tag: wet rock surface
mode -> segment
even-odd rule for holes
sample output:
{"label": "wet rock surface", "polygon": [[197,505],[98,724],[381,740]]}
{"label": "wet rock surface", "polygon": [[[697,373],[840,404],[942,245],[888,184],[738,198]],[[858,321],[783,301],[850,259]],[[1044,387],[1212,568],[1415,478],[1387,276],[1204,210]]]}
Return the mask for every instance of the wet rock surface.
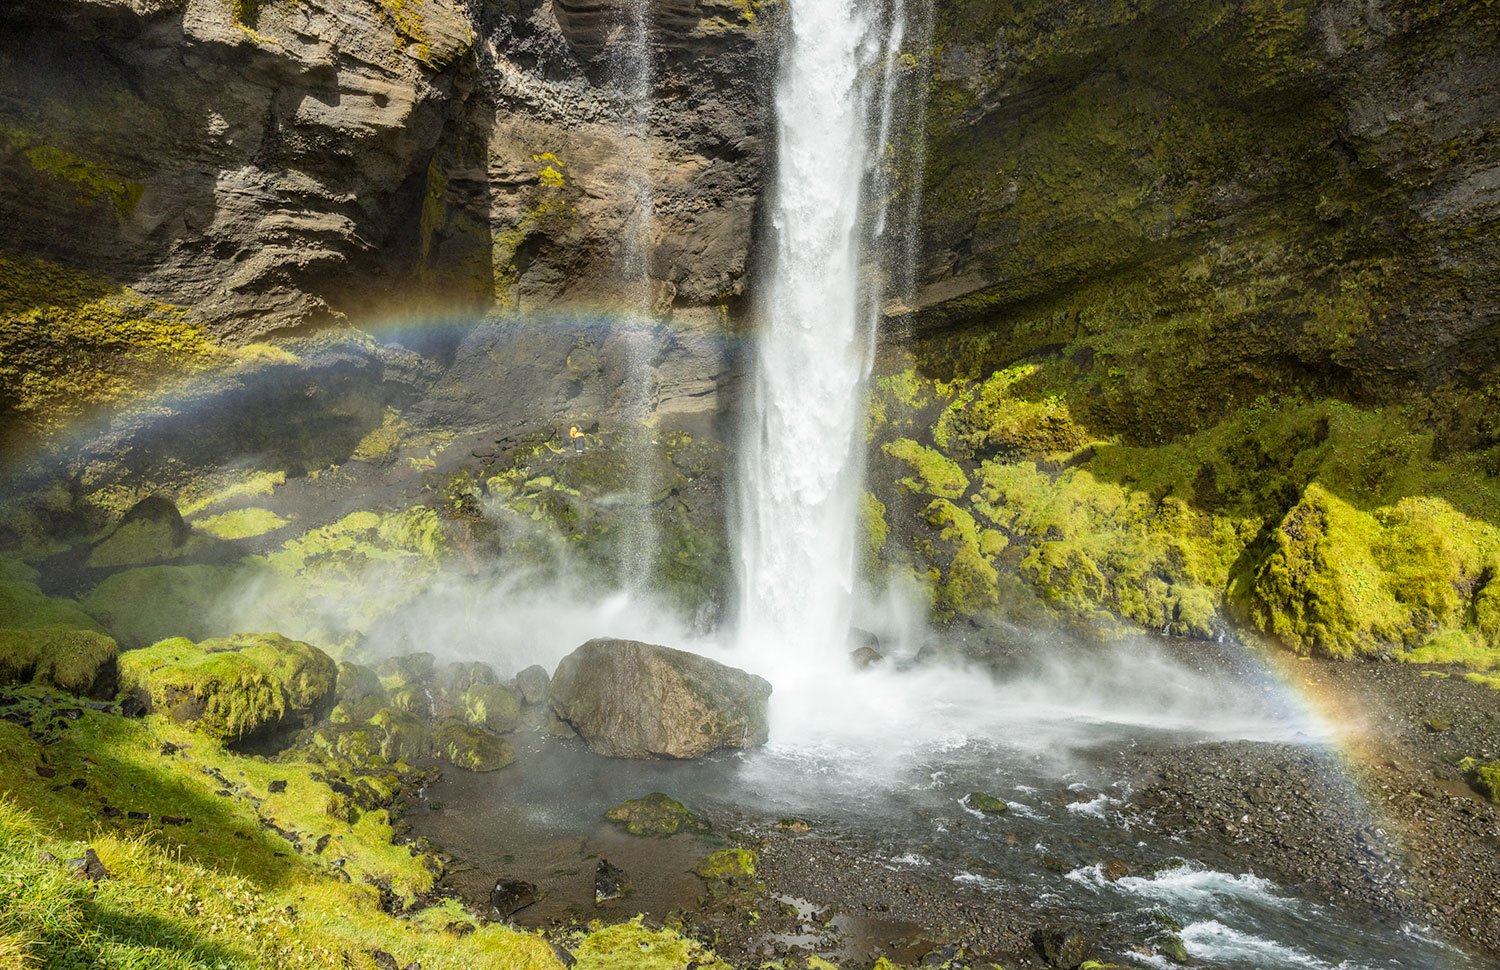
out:
{"label": "wet rock surface", "polygon": [[573,726],[596,753],[613,757],[642,758],[648,757],[697,758],[723,747],[743,748],[767,741],[766,707],[772,689],[765,679],[685,651],[633,641],[598,639],[585,644],[561,662],[551,683],[551,703],[558,716]]}

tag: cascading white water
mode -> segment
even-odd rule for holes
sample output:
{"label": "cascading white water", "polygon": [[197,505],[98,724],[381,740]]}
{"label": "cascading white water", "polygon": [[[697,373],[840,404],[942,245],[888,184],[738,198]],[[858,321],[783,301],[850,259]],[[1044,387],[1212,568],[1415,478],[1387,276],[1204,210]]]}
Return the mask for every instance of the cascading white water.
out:
{"label": "cascading white water", "polygon": [[656,393],[654,321],[650,318],[654,294],[649,271],[649,257],[654,218],[653,187],[649,170],[652,87],[650,0],[624,0],[609,55],[610,74],[620,93],[620,150],[628,171],[623,232],[616,272],[623,291],[625,307],[616,321],[625,347],[625,376],[620,411],[630,449],[635,456],[619,569],[619,581],[626,590],[641,591],[651,581],[659,538],[652,502],[658,487],[652,424]]}
{"label": "cascading white water", "polygon": [[776,93],[778,165],[771,210],[772,274],[759,310],[756,371],[742,455],[739,536],[739,640],[770,666],[790,674],[815,656],[840,656],[846,648],[853,598],[864,386],[871,365],[876,274],[866,272],[867,244],[884,229],[884,192],[869,190],[871,171],[891,116],[889,104],[895,89],[887,69],[901,36],[899,12],[887,17],[878,0],[791,0],[789,33]]}

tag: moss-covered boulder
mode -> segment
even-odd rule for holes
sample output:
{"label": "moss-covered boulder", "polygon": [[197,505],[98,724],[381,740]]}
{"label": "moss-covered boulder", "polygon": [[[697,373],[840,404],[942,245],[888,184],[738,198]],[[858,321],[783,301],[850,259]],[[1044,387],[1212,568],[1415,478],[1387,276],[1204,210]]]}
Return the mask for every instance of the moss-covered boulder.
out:
{"label": "moss-covered boulder", "polygon": [[337,705],[330,717],[337,721],[352,722],[366,720],[376,711],[388,704],[389,698],[375,670],[365,666],[347,661],[338,663],[335,694]]}
{"label": "moss-covered boulder", "polygon": [[91,697],[105,698],[113,695],[117,681],[116,642],[104,634],[91,630],[45,628],[34,630],[0,629],[0,683],[33,683]]}
{"label": "moss-covered boulder", "polygon": [[964,803],[971,810],[987,815],[999,815],[1009,813],[1010,807],[1007,802],[987,792],[975,791],[966,796]]}
{"label": "moss-covered boulder", "polygon": [[476,772],[487,772],[506,767],[514,761],[514,750],[510,742],[480,728],[455,720],[446,720],[433,733],[432,744],[436,756],[457,767]]}
{"label": "moss-covered boulder", "polygon": [[472,687],[482,685],[496,685],[500,683],[500,679],[491,666],[485,663],[476,661],[450,663],[444,671],[442,678],[444,690],[451,695],[460,696]]}
{"label": "moss-covered boulder", "polygon": [[428,652],[415,652],[386,658],[378,664],[377,669],[381,683],[392,693],[406,688],[423,688],[433,684],[436,676],[436,665],[434,655]]}
{"label": "moss-covered boulder", "polygon": [[458,697],[464,720],[471,725],[482,727],[493,733],[501,734],[513,731],[520,725],[521,713],[521,697],[516,691],[498,684],[474,684]]}
{"label": "moss-covered boulder", "polygon": [[99,630],[101,625],[78,603],[69,599],[48,596],[33,582],[34,572],[18,564],[6,564],[10,567],[0,577],[0,629],[29,630],[47,628],[61,628]]}
{"label": "moss-covered boulder", "polygon": [[178,559],[190,552],[192,529],[183,519],[175,503],[162,496],[149,496],[130,508],[120,522],[92,547],[85,565],[98,568],[159,563]]}
{"label": "moss-covered boulder", "polygon": [[333,660],[316,647],[275,634],[239,634],[196,644],[180,636],[121,656],[120,664],[121,689],[142,700],[148,708],[220,739],[236,740],[307,724],[326,711],[334,696],[338,670]]}
{"label": "moss-covered boulder", "polygon": [[693,868],[693,872],[703,878],[712,881],[745,882],[754,880],[757,872],[758,856],[754,850],[736,847],[715,851],[697,863]]}
{"label": "moss-covered boulder", "polygon": [[265,592],[263,581],[272,578],[250,566],[191,565],[152,565],[111,574],[82,599],[82,607],[126,649],[141,648],[166,638],[177,637],[199,640],[232,634],[236,625],[232,612],[233,603],[250,588]]}
{"label": "moss-covered boulder", "polygon": [[680,802],[661,792],[654,792],[641,798],[628,800],[609,809],[604,818],[619,825],[632,835],[657,837],[668,836],[684,832],[694,832],[701,833],[709,831],[709,825]]}

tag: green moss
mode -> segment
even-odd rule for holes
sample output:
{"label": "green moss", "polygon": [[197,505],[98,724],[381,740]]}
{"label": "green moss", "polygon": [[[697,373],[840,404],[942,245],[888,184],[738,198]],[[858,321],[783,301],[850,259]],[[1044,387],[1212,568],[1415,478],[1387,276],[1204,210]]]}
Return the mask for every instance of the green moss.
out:
{"label": "green moss", "polygon": [[956,499],[965,493],[969,485],[968,478],[958,465],[935,450],[922,445],[913,440],[903,438],[885,443],[881,448],[886,454],[904,462],[913,470],[915,476],[902,479],[901,484],[911,492],[929,494],[939,498]]}
{"label": "green moss", "polygon": [[471,771],[486,772],[504,768],[514,761],[514,752],[510,742],[479,728],[457,721],[449,720],[440,725],[433,735],[432,744],[437,755],[452,765]]}
{"label": "green moss", "polygon": [[47,628],[65,628],[89,630],[99,630],[99,624],[76,601],[46,596],[35,583],[17,574],[17,579],[0,578],[0,629],[33,630]]}
{"label": "green moss", "polygon": [[0,683],[29,682],[78,694],[98,694],[113,687],[111,673],[117,651],[115,641],[101,633],[91,630],[47,628],[26,630],[0,629]]}
{"label": "green moss", "polygon": [[171,636],[200,640],[235,632],[234,602],[248,588],[275,581],[276,577],[248,566],[168,565],[129,569],[109,576],[81,600],[83,608],[125,648],[142,647]]}
{"label": "green moss", "polygon": [[368,433],[357,445],[351,455],[352,459],[378,464],[387,464],[393,459],[400,444],[402,435],[409,429],[407,423],[394,408],[387,408],[381,425]]}
{"label": "green moss", "polygon": [[684,970],[691,965],[706,970],[730,970],[729,966],[701,944],[669,929],[653,930],[644,926],[641,917],[629,922],[595,929],[585,936],[574,950],[574,970]]}
{"label": "green moss", "polygon": [[1010,808],[1009,804],[1003,800],[989,793],[976,791],[969,794],[965,800],[965,804],[972,810],[988,815],[998,815],[1007,813]]}
{"label": "green moss", "polygon": [[195,644],[180,637],[124,654],[119,665],[122,690],[140,692],[152,708],[215,738],[233,740],[267,727],[276,727],[293,718],[310,716],[332,697],[337,678],[337,664],[315,647],[274,634],[242,634]]}
{"label": "green moss", "polygon": [[268,509],[260,507],[245,507],[206,517],[194,522],[194,526],[220,539],[235,540],[258,537],[281,529],[290,524],[289,520]]}
{"label": "green moss", "polygon": [[86,565],[92,568],[103,568],[169,562],[190,556],[200,551],[206,543],[195,540],[180,523],[158,518],[141,518],[122,522],[91,549]]}
{"label": "green moss", "polygon": [[475,684],[465,689],[460,698],[464,719],[470,724],[498,734],[514,731],[520,724],[521,700],[514,691],[496,684]]}
{"label": "green moss", "polygon": [[79,203],[87,208],[99,200],[108,203],[121,219],[128,217],[137,206],[143,193],[143,187],[140,183],[122,179],[100,164],[60,147],[49,144],[30,132],[0,126],[0,134],[9,144],[11,150],[26,160],[35,172],[73,186]]}
{"label": "green moss", "polygon": [[1039,371],[1036,364],[1025,364],[998,371],[985,380],[975,390],[963,392],[943,412],[932,432],[934,441],[941,450],[955,457],[970,459],[1002,456],[1011,459],[1038,458],[1053,454],[1074,452],[1088,441],[1087,433],[1075,423],[1061,395],[1050,394],[1035,402],[1013,393],[1015,385]]}
{"label": "green moss", "polygon": [[663,793],[656,792],[639,799],[628,800],[608,810],[605,815],[605,819],[623,826],[631,835],[662,837],[684,832],[707,833],[709,826],[681,803]]}
{"label": "green moss", "polygon": [[1500,803],[1500,762],[1481,763],[1473,759],[1466,759],[1460,767],[1465,771],[1476,790],[1493,802]]}
{"label": "green moss", "polygon": [[860,496],[859,519],[864,545],[864,568],[867,575],[872,575],[878,572],[881,554],[889,538],[889,527],[886,521],[886,506],[870,491],[862,491]]}
{"label": "green moss", "polygon": [[0,414],[7,423],[17,422],[24,434],[48,436],[94,409],[134,401],[163,383],[226,361],[227,357],[198,326],[188,323],[185,309],[145,298],[103,280],[59,265],[0,253]]}
{"label": "green moss", "polygon": [[741,882],[754,880],[757,873],[758,856],[754,850],[732,847],[715,851],[697,863],[693,869],[694,873],[709,881],[724,881]]}
{"label": "green moss", "polygon": [[[325,810],[338,799],[316,765],[237,756],[210,739],[154,717],[133,720],[85,709],[60,735],[34,740],[24,726],[0,720],[0,745],[13,755],[0,768],[0,899],[0,962],[24,948],[30,965],[178,968],[321,970],[331,966],[360,966],[374,947],[434,970],[500,965],[517,970],[562,970],[543,938],[478,920],[451,901],[408,919],[384,912],[382,899],[408,905],[433,887],[437,860],[393,842],[389,816],[369,810],[352,823]],[[96,884],[74,878],[60,860],[81,856],[86,846],[95,849],[111,876]],[[150,811],[151,821],[100,818],[99,804]],[[84,791],[37,776],[32,766],[43,761],[64,777],[85,779]],[[78,708],[70,698],[40,693],[32,698],[42,720],[53,720],[53,701]],[[183,825],[161,825],[165,815],[192,819]],[[285,790],[271,792],[271,781],[282,781]]]}

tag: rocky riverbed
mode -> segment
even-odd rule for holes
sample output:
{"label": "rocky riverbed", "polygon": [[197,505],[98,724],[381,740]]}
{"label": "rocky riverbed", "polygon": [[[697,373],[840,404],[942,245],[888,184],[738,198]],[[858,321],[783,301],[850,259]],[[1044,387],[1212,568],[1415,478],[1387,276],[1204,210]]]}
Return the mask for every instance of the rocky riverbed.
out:
{"label": "rocky riverbed", "polygon": [[[531,879],[546,886],[545,902],[509,915],[518,924],[559,930],[579,921],[637,913],[697,936],[739,967],[814,956],[862,967],[883,956],[905,966],[1077,966],[1084,960],[1220,966],[1487,966],[1497,953],[1497,811],[1464,783],[1454,763],[1494,744],[1492,692],[1412,666],[1287,661],[1275,679],[1316,688],[1322,711],[1361,711],[1336,738],[1231,740],[1113,726],[1062,767],[969,740],[895,766],[890,784],[861,790],[814,749],[781,746],[694,762],[615,762],[589,755],[575,742],[539,737],[519,745],[518,761],[505,778],[444,777],[408,815],[413,828],[460,859],[448,885],[483,906],[496,877]],[[654,788],[681,798],[707,830],[659,838],[629,835],[602,818],[603,808]],[[1253,692],[1268,689],[1272,659],[1190,644],[1173,650],[1225,677],[1239,667]],[[601,856],[620,866],[641,890],[596,906],[591,877]],[[750,868],[723,879],[691,874],[696,861],[726,848],[749,850]],[[1001,796],[996,815],[973,809],[980,778]],[[548,786],[577,793],[568,807],[528,803]],[[543,831],[570,835],[539,854],[535,848]]]}

